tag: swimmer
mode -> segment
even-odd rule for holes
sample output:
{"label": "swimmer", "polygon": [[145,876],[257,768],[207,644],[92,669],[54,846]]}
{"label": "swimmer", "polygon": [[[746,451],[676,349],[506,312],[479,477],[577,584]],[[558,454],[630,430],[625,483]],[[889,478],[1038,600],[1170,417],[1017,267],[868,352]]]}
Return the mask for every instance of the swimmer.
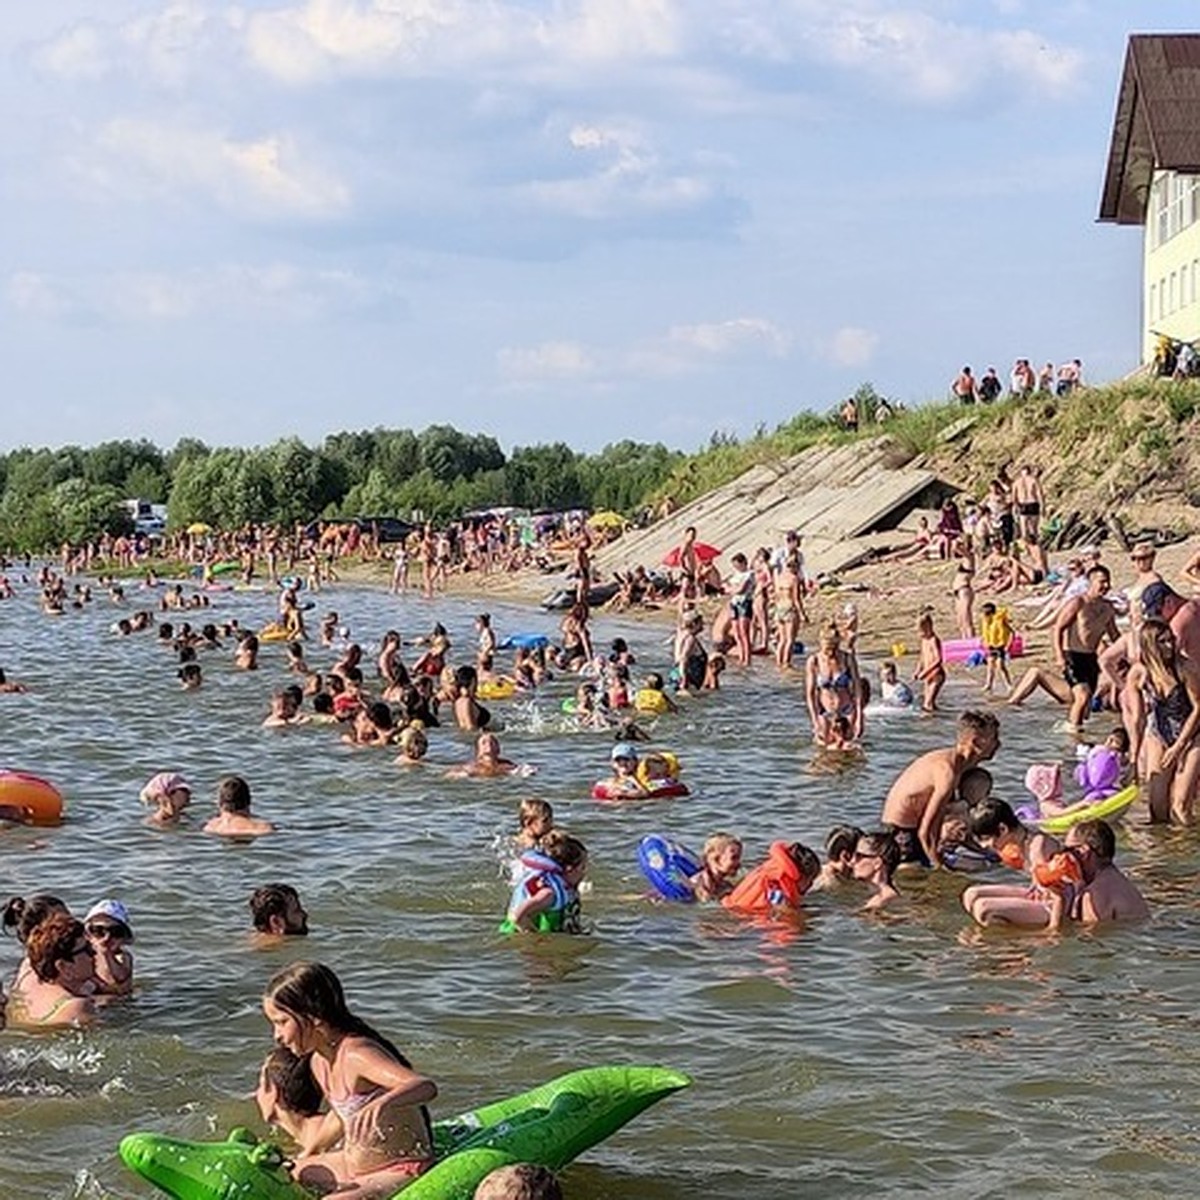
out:
{"label": "swimmer", "polygon": [[313,695],[311,700],[313,711],[310,715],[310,723],[328,725],[339,723],[334,708],[334,697],[329,693],[322,690]]}
{"label": "swimmer", "polygon": [[664,681],[662,675],[657,673],[651,673],[646,676],[643,686],[637,692],[634,699],[634,708],[640,713],[655,715],[679,712],[679,706],[666,694]]}
{"label": "swimmer", "polygon": [[222,778],[218,786],[218,815],[210,819],[202,828],[205,833],[237,838],[261,836],[275,831],[275,826],[268,821],[254,816],[251,810],[251,792],[248,783],[239,775],[229,775]]}
{"label": "swimmer", "polygon": [[354,715],[351,731],[342,736],[342,742],[360,747],[370,747],[389,746],[393,744],[396,736],[395,722],[390,707],[382,701],[374,701],[359,708]]}
{"label": "swimmer", "polygon": [[58,911],[46,916],[31,929],[25,943],[29,972],[16,983],[7,1003],[5,1016],[8,1025],[29,1028],[46,1028],[89,1025],[96,1019],[96,1008],[90,994],[95,985],[92,944],[87,940],[83,924],[65,912]]}
{"label": "swimmer", "polygon": [[256,936],[261,941],[272,941],[291,936],[306,936],[308,932],[308,914],[302,905],[297,889],[288,884],[275,883],[262,886],[255,890],[250,897],[248,903]]}
{"label": "swimmer", "polygon": [[397,765],[406,766],[420,765],[428,753],[428,738],[421,720],[413,720],[400,732],[397,742],[401,751],[394,761]]}
{"label": "swimmer", "polygon": [[447,778],[488,777],[508,775],[516,773],[533,774],[536,769],[525,765],[519,764],[502,757],[499,739],[495,734],[485,732],[480,735],[476,744],[476,757],[468,762],[450,768],[446,773]]}
{"label": "swimmer", "polygon": [[885,660],[879,666],[879,680],[880,696],[883,703],[891,707],[906,708],[912,705],[914,697],[912,691],[907,684],[900,680],[897,663],[893,660]]}
{"label": "swimmer", "polygon": [[704,677],[703,690],[711,691],[720,690],[720,679],[726,668],[726,660],[723,654],[715,653],[709,656]]}
{"label": "swimmer", "polygon": [[1000,745],[999,721],[992,713],[968,711],[959,718],[955,746],[924,753],[903,770],[889,790],[881,812],[881,824],[897,836],[903,862],[932,867],[937,860],[945,809],[956,793],[959,782],[966,770],[993,758]]}
{"label": "swimmer", "polygon": [[181,690],[187,691],[198,690],[202,685],[203,681],[200,663],[185,663],[177,672]]}
{"label": "swimmer", "polygon": [[83,923],[86,936],[93,949],[93,959],[96,995],[115,997],[132,995],[134,966],[133,957],[127,946],[134,940],[127,908],[121,901],[105,898],[92,906],[84,917]]}
{"label": "swimmer", "polygon": [[320,963],[298,962],[271,979],[262,1003],[276,1042],[300,1058],[308,1055],[313,1077],[330,1109],[307,1142],[306,1153],[298,1158],[293,1171],[297,1182],[324,1195],[332,1191],[345,1200],[384,1200],[425,1172],[434,1162],[432,1127],[425,1105],[438,1095],[433,1081],[417,1073],[399,1049],[348,1009],[342,986],[334,972]]}
{"label": "swimmer", "polygon": [[304,1154],[311,1154],[324,1121],[323,1096],[312,1075],[309,1056],[298,1056],[284,1046],[276,1046],[267,1057],[261,1069],[255,1097],[262,1119],[271,1127],[283,1130]]}
{"label": "swimmer", "polygon": [[749,873],[721,902],[728,910],[744,912],[763,912],[777,909],[798,910],[805,895],[820,876],[821,866],[818,856],[802,843],[788,843],[777,841],[771,844],[766,859]]}
{"label": "swimmer", "polygon": [[261,723],[263,728],[275,728],[293,726],[307,723],[308,717],[298,711],[299,707],[292,692],[288,688],[273,694],[270,713]]}
{"label": "swimmer", "polygon": [[336,611],[329,611],[322,619],[320,627],[320,639],[322,647],[331,647],[337,635],[338,630],[339,616]]}
{"label": "swimmer", "polygon": [[[1003,801],[990,799],[973,810],[970,823],[972,834],[980,845],[995,852],[1005,866],[1033,874],[1038,867],[1050,862],[1063,849],[1057,839],[1024,826],[1010,806]],[[961,898],[964,909],[982,926],[1005,924],[1040,927],[1046,923],[1047,913],[1044,895],[1035,887],[1012,885],[975,885],[966,889]]]}
{"label": "swimmer", "polygon": [[554,828],[554,816],[553,809],[549,802],[534,798],[528,798],[521,801],[518,812],[519,830],[513,841],[516,849],[523,850],[540,848],[544,839]]}
{"label": "swimmer", "polygon": [[893,834],[887,831],[865,833],[857,842],[853,855],[852,873],[855,880],[869,884],[873,894],[863,907],[865,911],[878,911],[901,897],[893,882],[893,877],[901,859],[901,852]]}
{"label": "swimmer", "polygon": [[258,669],[259,642],[257,636],[251,633],[245,632],[239,641],[235,655],[235,668],[242,670],[254,670]]}
{"label": "swimmer", "polygon": [[191,787],[183,776],[174,772],[161,772],[150,779],[140,792],[140,798],[143,803],[154,807],[152,811],[146,823],[164,826],[177,824],[191,801]]}
{"label": "swimmer", "polygon": [[9,680],[4,671],[0,668],[0,694],[17,694],[26,693],[28,690],[26,686],[20,682]]}
{"label": "swimmer", "polygon": [[734,890],[734,880],[741,867],[743,844],[739,839],[727,833],[719,832],[705,840],[702,853],[702,865],[699,871],[688,878],[687,885],[693,892],[697,901],[704,902],[720,901]]}
{"label": "swimmer", "polygon": [[517,862],[518,873],[501,931],[507,933],[521,931],[581,933],[579,886],[587,872],[588,854],[583,843],[558,828],[545,835],[541,848],[524,853]]}
{"label": "swimmer", "polygon": [[853,879],[854,854],[859,842],[865,835],[861,829],[853,826],[839,825],[830,830],[825,843],[826,861],[813,885],[813,890],[825,890]]}
{"label": "swimmer", "polygon": [[637,752],[630,742],[618,742],[612,749],[610,759],[614,773],[597,785],[611,796],[633,798],[648,796],[650,791],[638,776],[637,771],[639,760]]}
{"label": "swimmer", "polygon": [[309,669],[304,657],[303,647],[300,642],[294,641],[288,643],[286,647],[286,666],[288,671],[299,674],[307,674]]}

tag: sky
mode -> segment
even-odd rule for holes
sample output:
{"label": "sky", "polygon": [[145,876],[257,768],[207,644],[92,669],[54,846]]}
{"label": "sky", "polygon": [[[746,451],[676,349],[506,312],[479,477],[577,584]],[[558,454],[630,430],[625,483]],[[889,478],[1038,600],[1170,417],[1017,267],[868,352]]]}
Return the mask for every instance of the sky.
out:
{"label": "sky", "polygon": [[1095,223],[1127,35],[1194,29],[1195,4],[1022,0],[255,0],[58,0],[46,5],[5,3],[0,25],[0,359],[0,449],[146,437],[166,448],[185,435],[216,445],[263,445],[294,434],[313,444],[336,430],[445,424],[495,435],[504,447],[560,440],[587,452],[629,437],[694,450],[718,430],[743,436],[807,410],[828,411],[863,382],[909,405],[944,396],[958,368],[1082,358],[1087,380],[1112,380],[1138,365],[1141,229]]}

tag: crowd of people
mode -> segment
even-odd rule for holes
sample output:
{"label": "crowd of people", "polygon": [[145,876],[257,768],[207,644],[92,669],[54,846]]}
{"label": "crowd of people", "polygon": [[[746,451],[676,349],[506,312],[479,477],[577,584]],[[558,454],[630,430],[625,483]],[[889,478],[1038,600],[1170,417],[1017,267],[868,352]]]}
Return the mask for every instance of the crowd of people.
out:
{"label": "crowd of people", "polygon": [[[1082,361],[1077,358],[1065,361],[1056,368],[1052,361],[1048,361],[1036,371],[1028,358],[1016,358],[1010,371],[1007,384],[1007,397],[1019,399],[1038,394],[1049,396],[1066,397],[1083,385]],[[989,366],[981,376],[976,376],[968,365],[963,367],[950,385],[950,395],[955,402],[965,405],[983,404],[988,405],[998,401],[1005,395],[1005,384],[994,366]]]}
{"label": "crowd of people", "polygon": [[[489,613],[478,613],[471,649],[456,653],[444,624],[406,643],[395,629],[383,631],[369,653],[330,609],[311,632],[306,624],[302,579],[281,577],[275,620],[255,632],[230,619],[192,628],[185,586],[165,585],[160,609],[120,617],[114,637],[153,636],[177,665],[180,687],[202,686],[201,659],[219,671],[259,671],[262,640],[280,642],[289,683],[271,689],[264,727],[324,726],[349,746],[390,750],[399,769],[421,768],[431,740],[447,725],[476,739],[473,757],[448,769],[450,777],[532,776],[537,768],[503,757],[494,700],[535,693],[556,675],[572,678],[566,719],[611,737],[610,776],[595,785],[615,801],[651,798],[679,769],[674,756],[642,746],[683,707],[704,704],[731,662],[747,673],[762,661],[802,693],[818,761],[841,765],[864,756],[873,703],[939,712],[949,665],[937,624],[949,618],[984,670],[982,692],[1021,706],[1040,690],[1066,709],[1064,731],[1079,740],[1084,759],[1102,748],[1115,762],[1114,784],[1139,783],[1150,820],[1192,822],[1200,776],[1200,601],[1174,590],[1155,567],[1156,547],[1138,543],[1130,555],[1131,578],[1118,596],[1097,546],[1052,564],[1040,536],[1046,505],[1036,469],[1024,465],[1012,480],[1002,471],[979,500],[945,502],[936,530],[925,529],[897,558],[928,561],[948,575],[948,604],[921,612],[910,674],[900,647],[869,676],[860,658],[861,615],[853,602],[827,612],[800,670],[794,670],[799,634],[828,603],[805,571],[801,532],[788,530],[778,546],[731,554],[725,574],[691,528],[679,548],[676,633],[664,669],[644,672],[625,638],[597,648],[587,596],[593,582],[587,534],[580,533],[571,551],[577,598],[561,619],[557,638],[521,638],[501,666],[502,641]],[[1117,865],[1115,829],[1085,811],[1061,838],[1038,830],[1037,817],[1071,807],[1030,768],[1032,806],[1015,806],[994,795],[986,764],[1000,748],[1000,721],[994,712],[969,709],[958,718],[954,742],[917,756],[888,787],[874,828],[838,824],[824,838],[824,858],[798,840],[775,840],[762,862],[743,873],[744,842],[726,830],[713,831],[683,886],[693,900],[756,916],[798,909],[813,892],[838,891],[861,898],[863,911],[904,912],[903,871],[1004,866],[1028,877],[1021,883],[972,883],[960,896],[964,910],[977,924],[1049,929],[1145,916],[1147,903]],[[262,1003],[277,1045],[263,1067],[257,1095],[263,1116],[296,1141],[297,1178],[317,1191],[362,1198],[389,1195],[433,1162],[427,1106],[438,1090],[393,1044],[351,1013],[335,973],[320,964],[300,961],[271,980]],[[38,895],[9,901],[2,920],[21,942],[23,958],[6,992],[9,1025],[37,1030],[88,1025],[135,990],[132,917],[123,899],[103,898],[77,919],[56,896]],[[557,825],[550,804],[531,795],[521,803],[512,848],[510,897],[499,928],[515,936],[585,932],[582,887],[590,861],[584,841]],[[59,571],[44,565],[34,578],[47,614],[98,602],[129,603],[103,559],[66,547]],[[202,834],[245,841],[272,835],[274,822],[255,811],[247,778],[231,773],[220,780]],[[254,937],[271,940],[305,936],[309,917],[294,886],[277,881],[256,888],[248,900]],[[151,825],[162,828],[188,823],[193,789],[165,763],[140,793]],[[1014,682],[1010,657],[1017,635],[1048,628],[1054,666],[1032,665]],[[506,1191],[494,1183],[486,1198],[550,1195],[557,1184],[530,1169]],[[1090,748],[1086,728],[1103,711],[1112,715],[1103,742]],[[194,594],[206,596],[214,555],[206,550]],[[1200,585],[1199,554],[1183,568],[1185,584]],[[6,692],[19,696],[25,684],[0,676]],[[95,589],[77,573],[98,572]]]}

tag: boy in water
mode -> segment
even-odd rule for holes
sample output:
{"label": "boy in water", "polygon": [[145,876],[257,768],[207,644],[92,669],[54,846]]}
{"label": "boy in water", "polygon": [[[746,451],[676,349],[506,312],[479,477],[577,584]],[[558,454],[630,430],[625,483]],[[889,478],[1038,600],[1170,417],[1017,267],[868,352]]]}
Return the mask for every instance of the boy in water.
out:
{"label": "boy in water", "polygon": [[275,832],[275,826],[268,821],[254,816],[251,810],[251,792],[248,783],[239,775],[228,775],[221,780],[218,787],[218,815],[210,819],[203,828],[203,832],[227,837],[254,837]]}
{"label": "boy in water", "polygon": [[741,840],[722,831],[709,837],[704,844],[702,856],[703,864],[701,870],[687,880],[698,902],[719,901],[733,891],[735,878],[741,866],[743,847]]}
{"label": "boy in water", "polygon": [[938,851],[946,807],[954,796],[963,775],[968,769],[993,758],[1000,745],[999,723],[994,714],[969,710],[959,718],[955,746],[930,751],[914,760],[893,783],[886,797],[881,814],[881,823],[894,834],[901,851],[901,861],[932,868],[938,860]]}

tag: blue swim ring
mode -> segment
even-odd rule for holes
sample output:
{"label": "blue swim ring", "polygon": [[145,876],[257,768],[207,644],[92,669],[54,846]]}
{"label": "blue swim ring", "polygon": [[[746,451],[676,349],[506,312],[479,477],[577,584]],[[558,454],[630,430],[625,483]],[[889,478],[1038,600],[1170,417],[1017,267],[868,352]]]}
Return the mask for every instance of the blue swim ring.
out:
{"label": "blue swim ring", "polygon": [[701,863],[694,853],[661,835],[653,834],[642,839],[638,847],[638,859],[640,868],[648,881],[658,894],[668,900],[680,902],[693,902],[695,898],[692,890],[685,881],[701,869]]}

